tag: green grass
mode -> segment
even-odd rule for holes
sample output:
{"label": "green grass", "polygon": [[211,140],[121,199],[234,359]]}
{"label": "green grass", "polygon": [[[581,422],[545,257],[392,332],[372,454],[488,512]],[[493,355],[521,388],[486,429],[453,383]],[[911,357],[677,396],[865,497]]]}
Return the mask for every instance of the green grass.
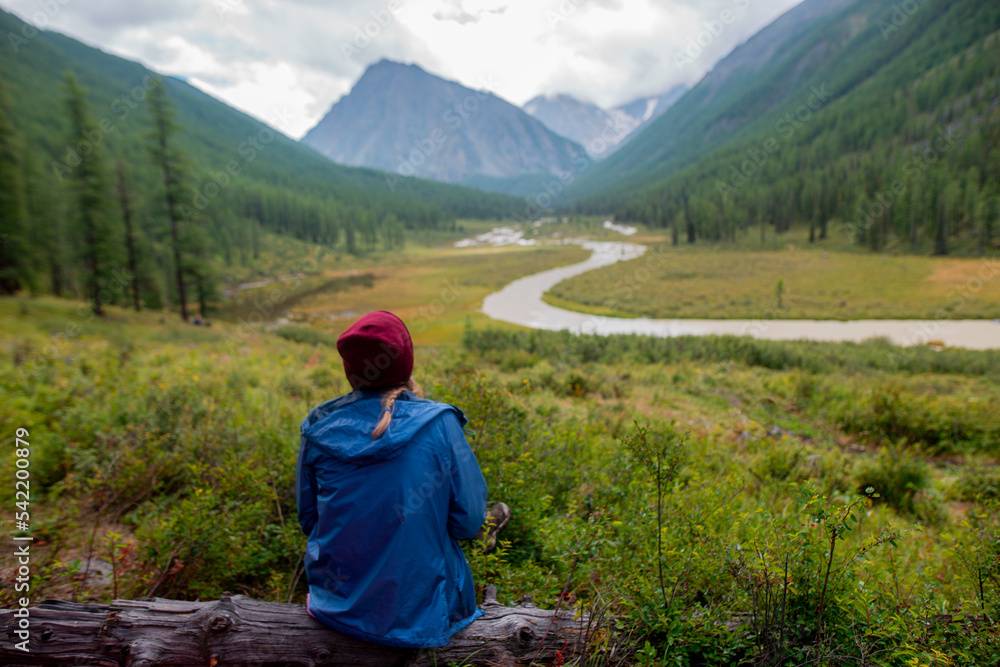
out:
{"label": "green grass", "polygon": [[373,281],[369,287],[361,286],[344,291],[321,291],[296,303],[290,313],[291,323],[312,327],[330,334],[338,334],[360,315],[375,309],[386,309],[396,313],[408,323],[417,344],[436,345],[458,340],[467,320],[479,323],[487,320],[480,310],[483,297],[517,278],[557,266],[583,261],[589,254],[577,245],[546,245],[525,247],[455,249],[451,248],[420,249],[367,264],[358,269],[371,273]]}
{"label": "green grass", "polygon": [[213,321],[249,324],[252,330],[277,326],[276,321],[287,316],[295,326],[308,326],[331,335],[337,335],[361,314],[378,309],[389,309],[410,322],[414,338],[421,344],[437,344],[458,338],[467,319],[477,322],[486,320],[479,309],[483,297],[522,276],[586,259],[589,253],[577,245],[553,243],[552,235],[586,230],[586,223],[546,225],[528,230],[530,236],[544,242],[539,246],[454,249],[454,242],[489,231],[499,224],[491,221],[463,220],[453,230],[415,231],[402,249],[351,255],[273,235],[266,235],[259,256],[226,268],[227,288],[211,314]]}
{"label": "green grass", "polygon": [[722,247],[653,245],[648,256],[583,274],[556,285],[544,298],[553,305],[579,311],[623,317],[730,319],[992,319],[1000,317],[1000,265],[995,257],[968,259],[873,255],[815,248],[789,240],[785,247],[767,250]]}
{"label": "green grass", "polygon": [[[479,297],[517,276],[578,258],[579,247],[465,250],[414,246],[394,264],[357,266],[375,275],[374,283],[309,297],[293,310],[306,316],[272,333],[264,325],[243,336],[239,322],[216,321],[211,328],[182,325],[174,315],[109,308],[106,318],[94,318],[76,302],[47,298],[0,299],[0,390],[6,430],[28,429],[31,451],[34,596],[107,601],[112,590],[84,586],[76,574],[88,555],[119,561],[119,597],[213,598],[228,589],[262,599],[303,602],[305,582],[293,580],[304,542],[295,522],[294,477],[298,425],[309,407],[348,390],[333,340],[348,318],[329,319],[344,309],[387,307],[404,312],[417,338],[416,377],[432,398],[453,402],[470,416],[474,449],[490,487],[490,501],[505,500],[515,511],[498,554],[465,545],[477,584],[495,583],[504,601],[530,594],[540,606],[555,607],[565,586],[580,608],[602,607],[619,618],[619,633],[594,646],[637,665],[758,663],[780,634],[792,664],[807,663],[830,651],[851,657],[882,650],[883,664],[931,663],[937,650],[961,665],[990,664],[998,657],[990,625],[925,625],[924,619],[960,610],[971,617],[997,613],[1000,603],[993,567],[999,535],[994,472],[1000,459],[1000,361],[994,351],[904,349],[881,342],[858,344],[788,343],[729,338],[602,338],[482,327],[474,312]],[[724,624],[754,614],[763,621],[729,633]],[[444,303],[440,281],[456,279],[460,295]],[[0,458],[0,476],[12,478],[15,462],[11,456]],[[16,565],[9,553],[0,555],[0,577]],[[781,609],[775,601],[787,569],[789,586]],[[831,576],[824,584],[831,534],[835,537]],[[817,602],[825,589],[822,633]],[[441,312],[420,311],[439,298]],[[0,520],[13,520],[12,508],[3,507]],[[878,496],[859,496],[869,485]]]}
{"label": "green grass", "polygon": [[560,239],[584,237],[605,240],[620,240],[625,237],[601,228],[604,218],[545,219],[540,225],[525,228],[525,237],[539,241],[539,246],[455,249],[454,242],[481,234],[506,223],[480,220],[459,220],[453,230],[410,230],[403,248],[367,252],[355,255],[263,231],[258,256],[233,250],[228,263],[222,257],[213,259],[214,271],[224,279],[210,313],[210,319],[241,323],[262,315],[268,326],[287,314],[297,325],[307,325],[335,335],[347,325],[352,317],[377,308],[390,309],[418,322],[415,333],[417,340],[426,344],[458,337],[467,317],[476,322],[485,320],[479,310],[483,296],[522,276],[587,259],[588,253],[576,244],[559,244]]}
{"label": "green grass", "polygon": [[[548,363],[577,369],[592,364],[612,367],[691,365],[696,368],[738,364],[753,370],[759,381],[714,382],[729,404],[755,404],[765,395],[768,405],[787,405],[791,414],[809,416],[834,426],[840,431],[878,447],[904,445],[933,456],[980,455],[1000,457],[1000,355],[993,351],[950,350],[943,354],[927,349],[902,349],[881,342],[828,344],[795,342],[781,343],[734,337],[686,337],[669,339],[629,336],[573,336],[566,333],[469,330],[464,339],[466,347],[508,371]],[[583,378],[577,384],[585,389],[603,387],[602,381]],[[638,392],[617,382],[613,384],[615,394],[632,395]],[[684,384],[687,379],[683,373],[670,378],[672,385]],[[647,383],[635,379],[635,384],[643,387]],[[778,377],[781,381],[771,382],[766,377]]]}
{"label": "green grass", "polygon": [[[494,221],[472,220],[458,220],[454,229],[418,229],[406,231],[404,247],[390,251],[374,251],[353,255],[343,252],[343,248],[329,248],[272,232],[262,231],[257,257],[250,251],[232,250],[228,263],[223,256],[215,259],[216,269],[222,280],[221,289],[233,289],[243,284],[302,272],[304,263],[315,272],[322,270],[365,270],[376,264],[395,261],[400,257],[419,257],[438,252],[452,246],[456,241],[488,231],[500,224]],[[316,263],[313,268],[310,260]]]}

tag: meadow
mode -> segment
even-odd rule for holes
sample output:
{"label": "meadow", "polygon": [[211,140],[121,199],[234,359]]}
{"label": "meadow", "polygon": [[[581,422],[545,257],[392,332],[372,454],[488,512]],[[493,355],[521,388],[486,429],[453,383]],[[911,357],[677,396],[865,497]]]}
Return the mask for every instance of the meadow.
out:
{"label": "meadow", "polygon": [[[410,324],[411,333],[418,345],[455,344],[467,321],[482,323],[487,319],[478,309],[483,297],[518,277],[587,259],[589,252],[574,244],[558,244],[558,239],[589,228],[594,224],[565,225],[555,232],[548,226],[529,229],[526,237],[546,242],[540,246],[453,248],[454,241],[491,230],[497,224],[483,221],[461,221],[454,231],[419,230],[404,250],[378,253],[357,257],[274,237],[258,258],[233,268],[225,280],[230,297],[222,307],[223,318],[253,330],[285,325],[285,334],[298,338],[340,334],[355,318],[375,308],[391,309]],[[268,276],[283,276],[284,280],[268,280]]]}
{"label": "meadow", "polygon": [[[492,326],[475,309],[482,296],[510,279],[554,264],[580,261],[576,246],[453,250],[442,240],[397,257],[323,263],[287,295],[315,280],[371,275],[373,279],[302,297],[286,322],[239,320],[214,320],[212,328],[183,325],[171,314],[110,309],[99,319],[74,302],[50,298],[0,299],[0,385],[6,433],[20,427],[30,431],[34,536],[32,596],[88,600],[146,596],[209,599],[229,590],[268,600],[304,602],[300,562],[304,541],[295,518],[294,473],[299,424],[311,406],[348,390],[333,342],[350,318],[374,305],[405,313],[417,343],[417,377],[430,397],[462,407],[475,434],[472,444],[490,487],[490,501],[505,500],[515,512],[498,551],[487,554],[479,543],[465,545],[478,584],[495,583],[505,603],[529,593],[541,607],[575,607],[599,620],[586,664],[673,665],[765,664],[991,665],[1000,660],[1000,467],[1000,353],[901,348],[877,341],[861,344],[781,343],[740,338],[593,338]],[[86,570],[111,563],[107,577],[84,579]],[[265,299],[270,285],[245,290],[244,298]],[[4,552],[0,563],[5,579],[13,573],[13,558]],[[0,461],[0,475],[12,479],[13,457]],[[460,286],[453,298],[441,291],[448,280]]]}
{"label": "meadow", "polygon": [[810,244],[803,230],[794,230],[761,243],[749,237],[737,243],[718,245],[671,246],[662,236],[640,235],[656,255],[654,263],[647,257],[593,271],[562,282],[545,295],[549,303],[567,309],[603,315],[627,317],[733,319],[752,318],[783,319],[1000,319],[1000,265],[995,256],[950,258],[894,254],[877,255],[853,252],[835,239]]}

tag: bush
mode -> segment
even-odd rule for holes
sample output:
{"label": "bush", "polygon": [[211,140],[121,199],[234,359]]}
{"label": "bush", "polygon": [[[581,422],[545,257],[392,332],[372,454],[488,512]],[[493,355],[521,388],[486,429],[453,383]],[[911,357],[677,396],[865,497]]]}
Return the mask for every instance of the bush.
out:
{"label": "bush", "polygon": [[287,457],[272,469],[254,458],[233,455],[218,467],[205,470],[183,499],[168,506],[149,505],[136,518],[139,528],[137,532],[147,575],[135,593],[168,597],[213,599],[225,591],[244,592],[254,597],[284,600],[290,591],[273,591],[273,573],[289,573],[294,571],[304,549],[305,539],[294,516],[294,508],[286,501],[283,511],[275,488],[289,488],[293,483],[293,461]]}
{"label": "bush", "polygon": [[336,347],[337,337],[315,329],[307,327],[302,327],[291,325],[285,325],[278,328],[275,333],[279,336],[287,340],[298,343],[313,345],[320,344],[331,347]]}
{"label": "bush", "polygon": [[885,503],[899,511],[913,514],[916,508],[915,497],[929,486],[929,478],[927,465],[902,449],[884,448],[874,457],[869,457],[861,461],[855,469],[855,478],[859,492],[877,494],[876,501]]}
{"label": "bush", "polygon": [[633,335],[577,335],[567,332],[532,331],[528,332],[491,329],[475,330],[470,328],[465,331],[463,346],[484,356],[488,352],[523,351],[538,357],[576,365],[588,362],[615,363],[625,361],[645,364],[690,361],[735,361],[750,366],[779,370],[800,369],[816,373],[828,373],[835,370],[849,371],[878,370],[902,373],[926,373],[1000,377],[1000,350],[969,350],[958,348],[937,351],[922,347],[899,347],[882,340],[873,340],[860,343],[830,343],[795,341],[775,341],[733,336],[695,336],[661,337]]}
{"label": "bush", "polygon": [[598,385],[594,379],[584,373],[577,371],[571,371],[561,385],[558,392],[562,395],[579,398],[595,391]]}
{"label": "bush", "polygon": [[834,418],[840,427],[847,431],[861,434],[875,444],[904,440],[934,454],[943,454],[966,450],[995,452],[1000,446],[1000,425],[996,407],[983,401],[971,402],[963,396],[944,396],[909,390],[897,384],[880,383],[864,392],[860,399],[848,386],[837,390],[838,398]]}
{"label": "bush", "polygon": [[1000,468],[965,469],[955,484],[952,488],[951,494],[955,499],[965,501],[990,500],[1000,500]]}
{"label": "bush", "polygon": [[[600,607],[591,618],[615,618],[616,631],[600,626],[593,636],[611,665],[628,658],[650,665],[829,664],[834,654],[844,663],[931,664],[936,650],[962,665],[996,665],[997,627],[976,620],[1000,607],[996,471],[970,469],[952,487],[961,498],[983,497],[962,521],[906,533],[913,517],[899,517],[890,505],[921,516],[933,510],[933,486],[916,448],[888,448],[857,462],[833,425],[854,414],[851,428],[897,444],[921,430],[961,447],[983,447],[1000,426],[997,386],[987,380],[958,376],[913,377],[876,370],[897,349],[881,344],[827,346],[730,339],[578,338],[563,334],[497,332],[485,356],[434,353],[419,374],[431,396],[463,408],[477,436],[469,439],[489,482],[491,499],[507,501],[514,513],[497,553],[469,548],[476,583],[495,582],[505,603],[530,593],[541,607]],[[120,594],[209,598],[226,589],[272,600],[304,600],[303,579],[294,576],[304,540],[295,521],[294,480],[298,426],[309,405],[349,390],[332,348],[333,337],[289,328],[283,337],[257,335],[235,353],[214,329],[184,327],[181,343],[171,342],[163,325],[125,328],[132,350],[103,335],[98,320],[92,336],[65,341],[59,355],[37,356],[49,343],[43,330],[23,344],[8,337],[0,377],[9,422],[32,430],[32,492],[49,486],[34,536],[48,540],[50,562],[84,551],[94,526],[113,519],[116,529],[134,529],[139,554]],[[911,372],[919,359],[972,360],[955,368],[970,376],[992,356],[913,352]],[[871,486],[885,506],[863,508],[848,491]],[[742,438],[767,433],[762,423],[796,431],[787,440]],[[45,576],[41,559],[36,595],[64,596]],[[926,619],[960,610],[966,620],[929,628]],[[631,430],[635,417],[651,420],[645,437]],[[14,457],[0,458],[0,474],[13,476]],[[688,427],[693,432],[683,450],[673,447]],[[694,359],[666,368],[650,367],[666,360]],[[587,364],[595,359],[618,359],[626,365]],[[57,581],[73,583],[70,563]]]}

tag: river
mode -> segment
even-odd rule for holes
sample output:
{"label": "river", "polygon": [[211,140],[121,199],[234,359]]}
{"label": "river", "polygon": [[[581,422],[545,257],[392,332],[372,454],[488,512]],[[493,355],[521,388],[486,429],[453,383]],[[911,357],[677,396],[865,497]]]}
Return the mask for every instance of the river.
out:
{"label": "river", "polygon": [[645,246],[620,242],[580,241],[583,247],[592,251],[591,257],[583,262],[546,271],[519,279],[484,299],[482,309],[489,318],[531,328],[603,335],[616,334],[641,334],[665,337],[688,335],[746,335],[769,340],[861,341],[875,337],[884,337],[899,345],[923,345],[931,341],[941,341],[945,346],[978,349],[1000,349],[1000,322],[984,320],[810,320],[662,319],[606,317],[570,311],[544,303],[542,296],[559,282],[594,269],[640,257],[645,253]]}

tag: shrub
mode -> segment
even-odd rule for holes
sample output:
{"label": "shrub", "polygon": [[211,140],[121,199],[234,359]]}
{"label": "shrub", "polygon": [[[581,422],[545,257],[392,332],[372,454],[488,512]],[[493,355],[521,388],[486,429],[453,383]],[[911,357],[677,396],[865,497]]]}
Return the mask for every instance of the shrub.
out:
{"label": "shrub", "polygon": [[781,370],[797,368],[815,373],[828,373],[835,370],[849,371],[878,370],[902,373],[926,373],[997,377],[1000,373],[1000,351],[953,348],[938,351],[923,347],[899,347],[882,340],[873,340],[860,343],[830,343],[795,341],[777,341],[731,336],[683,336],[662,338],[653,336],[625,335],[577,335],[567,332],[531,331],[527,332],[492,329],[475,330],[468,328],[462,338],[465,348],[483,355],[490,351],[522,350],[539,357],[575,364],[586,362],[614,363],[624,361],[639,363],[671,363],[685,360],[698,361],[736,361],[746,365]]}
{"label": "shrub", "polygon": [[589,376],[579,371],[571,371],[560,385],[559,392],[561,395],[573,397],[581,397],[593,392],[597,389],[597,382]]}
{"label": "shrub", "polygon": [[[282,501],[274,489],[290,487],[293,483],[293,459],[286,457],[272,469],[255,458],[232,455],[218,467],[205,469],[184,498],[168,506],[149,505],[135,518],[139,526],[137,533],[147,574],[135,594],[171,597],[212,599],[225,591],[238,591],[262,598],[279,598],[269,587],[274,572],[294,572],[305,542],[291,506],[281,507]],[[279,596],[285,598],[290,591]]]}
{"label": "shrub", "polygon": [[326,333],[313,328],[290,325],[285,325],[278,328],[275,333],[282,338],[298,343],[313,345],[320,344],[335,348],[337,337],[331,334]]}
{"label": "shrub", "polygon": [[1000,500],[1000,468],[971,468],[963,470],[958,480],[952,488],[952,495],[955,499],[965,501],[988,500]]}
{"label": "shrub", "polygon": [[963,450],[995,452],[1000,445],[1000,424],[996,407],[984,401],[971,401],[963,396],[942,396],[926,390],[918,393],[894,383],[880,383],[865,391],[859,398],[849,385],[835,390],[837,404],[830,409],[831,415],[841,428],[847,431],[860,434],[875,444],[904,440],[934,454],[945,454]]}
{"label": "shrub", "polygon": [[887,504],[897,510],[913,514],[916,508],[915,497],[930,485],[927,464],[913,457],[909,452],[898,448],[883,448],[875,457],[868,457],[860,462],[855,469],[855,479],[860,493],[868,493],[869,488],[873,490],[871,494],[877,494],[876,500]]}

